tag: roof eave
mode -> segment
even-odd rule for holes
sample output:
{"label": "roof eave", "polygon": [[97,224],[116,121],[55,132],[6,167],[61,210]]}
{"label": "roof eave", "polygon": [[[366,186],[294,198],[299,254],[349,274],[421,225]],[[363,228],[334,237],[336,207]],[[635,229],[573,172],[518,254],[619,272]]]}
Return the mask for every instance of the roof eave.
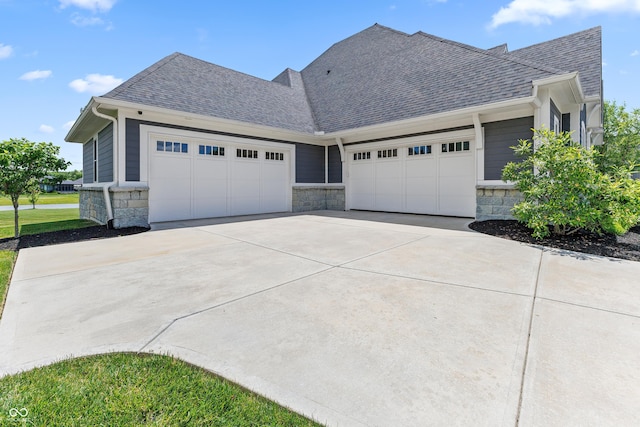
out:
{"label": "roof eave", "polygon": [[186,112],[115,99],[100,97],[93,97],[95,103],[107,108],[111,107],[113,108],[154,113],[160,115],[183,119],[192,122],[194,127],[202,127],[206,129],[258,137],[262,136],[285,141],[300,142],[315,144],[319,143],[318,138],[312,133],[308,133],[252,123]]}
{"label": "roof eave", "polygon": [[369,135],[382,134],[386,134],[405,131],[407,128],[411,128],[428,123],[453,121],[456,119],[462,119],[467,120],[472,124],[472,118],[474,114],[487,114],[505,110],[510,110],[518,106],[529,108],[535,101],[535,96],[524,97],[475,106],[401,120],[339,131],[326,133],[323,137],[333,139],[339,138],[344,139],[348,139],[357,135],[359,140],[365,138]]}

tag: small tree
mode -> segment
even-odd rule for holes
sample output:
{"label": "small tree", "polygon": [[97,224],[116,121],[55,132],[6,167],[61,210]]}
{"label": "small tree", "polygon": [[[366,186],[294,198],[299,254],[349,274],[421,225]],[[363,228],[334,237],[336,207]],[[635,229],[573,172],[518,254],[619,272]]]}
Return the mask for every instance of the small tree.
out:
{"label": "small tree", "polygon": [[19,237],[19,197],[28,190],[34,181],[39,181],[51,171],[56,171],[66,169],[70,163],[58,157],[60,148],[52,144],[43,142],[35,143],[23,138],[18,139],[11,139],[0,143],[0,192],[11,199],[14,209],[14,236]]}
{"label": "small tree", "polygon": [[569,133],[557,134],[546,129],[534,130],[534,141],[522,140],[514,148],[516,154],[524,159],[520,163],[509,162],[503,170],[503,180],[515,182],[516,188],[522,193],[524,200],[514,206],[513,213],[517,219],[527,224],[537,239],[549,235],[551,226],[554,234],[569,235],[583,228],[595,232],[605,231],[618,234],[623,234],[640,220],[640,183],[630,179],[630,167],[617,167],[614,174],[610,175],[601,172],[596,163],[597,154],[594,150],[586,149],[573,141]]}
{"label": "small tree", "polygon": [[39,198],[41,191],[39,182],[38,182],[34,180],[29,186],[27,190],[27,194],[29,202],[32,204],[32,208],[35,209],[36,207],[35,208],[36,203]]}
{"label": "small tree", "polygon": [[626,105],[617,105],[615,101],[611,102],[606,101],[604,104],[603,113],[604,119],[603,126],[604,128],[603,145],[596,147],[600,155],[596,159],[598,166],[601,171],[612,175],[616,173],[616,169],[621,167],[634,169],[640,165],[640,109],[635,109],[627,112]]}

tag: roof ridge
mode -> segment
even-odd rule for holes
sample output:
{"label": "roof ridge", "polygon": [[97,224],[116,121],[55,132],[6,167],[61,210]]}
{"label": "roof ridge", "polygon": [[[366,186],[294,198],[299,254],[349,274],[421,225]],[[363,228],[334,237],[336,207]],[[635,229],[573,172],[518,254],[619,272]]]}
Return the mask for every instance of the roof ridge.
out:
{"label": "roof ridge", "polygon": [[537,43],[529,46],[525,46],[514,50],[509,53],[514,53],[523,50],[551,43],[559,40],[577,36],[577,35],[587,33],[592,31],[597,30],[601,32],[603,26],[596,26],[590,28],[573,33],[562,36],[549,40]]}
{"label": "roof ridge", "polygon": [[415,34],[429,38],[465,49],[481,54],[499,59],[505,60],[532,68],[538,70],[555,74],[564,74],[569,71],[558,69],[544,65],[536,64],[536,63],[519,58],[509,56],[514,52],[502,53],[498,53],[494,51],[479,48],[463,43],[451,40],[436,36],[420,31]]}
{"label": "roof ridge", "polygon": [[174,52],[141,71],[115,88],[104,95],[104,96],[111,95],[118,95],[126,89],[130,87],[144,78],[152,74],[175,59],[182,54],[178,52]]}

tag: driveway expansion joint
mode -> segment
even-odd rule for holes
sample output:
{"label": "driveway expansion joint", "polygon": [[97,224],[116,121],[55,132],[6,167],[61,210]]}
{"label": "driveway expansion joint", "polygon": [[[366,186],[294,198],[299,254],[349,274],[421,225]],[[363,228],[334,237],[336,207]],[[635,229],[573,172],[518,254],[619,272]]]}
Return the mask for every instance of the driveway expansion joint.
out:
{"label": "driveway expansion joint", "polygon": [[292,279],[257,291],[229,300],[179,316],[171,320],[169,324],[156,333],[148,342],[141,347],[139,351],[143,352],[145,348],[149,346],[168,330],[168,329],[179,321],[222,307],[274,290],[296,282],[334,269],[336,267],[330,266],[320,271],[319,271]]}
{"label": "driveway expansion joint", "polygon": [[521,413],[523,404],[524,388],[526,373],[528,364],[530,347],[533,325],[536,299],[539,285],[540,274],[541,268],[542,270],[543,251],[540,251],[539,256],[538,266],[534,283],[534,290],[532,299],[529,323],[528,328],[526,344],[523,365],[522,370],[518,404],[516,418],[516,426],[519,426]]}

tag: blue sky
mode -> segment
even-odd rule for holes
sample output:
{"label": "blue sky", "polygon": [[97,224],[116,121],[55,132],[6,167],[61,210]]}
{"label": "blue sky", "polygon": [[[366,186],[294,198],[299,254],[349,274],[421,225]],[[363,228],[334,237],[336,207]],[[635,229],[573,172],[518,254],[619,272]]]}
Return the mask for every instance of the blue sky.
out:
{"label": "blue sky", "polygon": [[0,0],[0,140],[23,136],[33,141],[49,141],[62,147],[61,155],[73,163],[71,168],[81,169],[81,145],[64,143],[64,136],[92,95],[100,95],[162,58],[177,51],[232,69],[270,80],[287,67],[300,70],[334,43],[377,23],[408,33],[421,31],[486,49],[506,42],[512,50],[600,25],[603,29],[604,90],[606,99],[624,103],[631,108],[640,108],[640,0],[423,0],[223,1],[57,0]]}

